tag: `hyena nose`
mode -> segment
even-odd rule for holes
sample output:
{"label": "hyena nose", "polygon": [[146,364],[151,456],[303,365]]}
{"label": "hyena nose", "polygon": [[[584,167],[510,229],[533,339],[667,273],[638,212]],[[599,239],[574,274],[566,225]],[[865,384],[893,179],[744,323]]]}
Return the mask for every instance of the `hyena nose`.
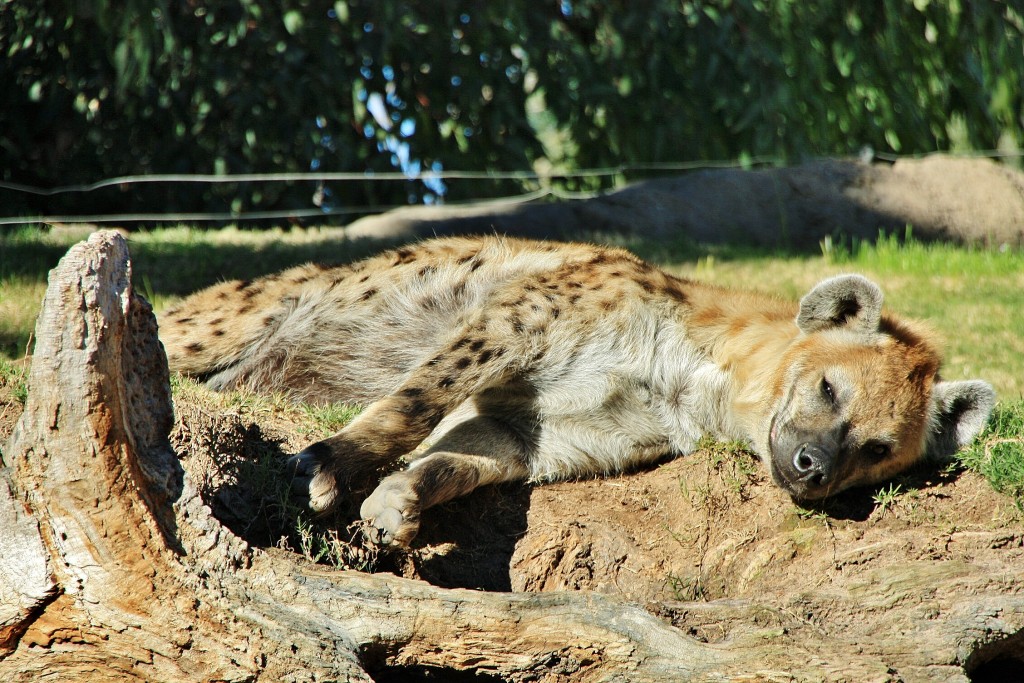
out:
{"label": "hyena nose", "polygon": [[831,458],[825,449],[811,444],[803,444],[796,449],[793,458],[793,465],[800,477],[815,486],[820,486],[828,483],[831,475]]}

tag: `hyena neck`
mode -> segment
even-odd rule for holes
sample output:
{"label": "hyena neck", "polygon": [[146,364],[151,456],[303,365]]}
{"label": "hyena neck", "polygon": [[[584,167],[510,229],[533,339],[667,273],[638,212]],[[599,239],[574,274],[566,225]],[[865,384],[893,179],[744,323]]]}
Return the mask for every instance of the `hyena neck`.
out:
{"label": "hyena neck", "polygon": [[760,445],[753,441],[765,432],[765,421],[770,419],[769,410],[781,385],[784,357],[801,334],[794,321],[798,310],[793,304],[760,295],[726,292],[719,290],[695,300],[691,318],[694,323],[691,333],[703,352],[729,377],[733,422],[730,437],[747,439],[756,449]]}

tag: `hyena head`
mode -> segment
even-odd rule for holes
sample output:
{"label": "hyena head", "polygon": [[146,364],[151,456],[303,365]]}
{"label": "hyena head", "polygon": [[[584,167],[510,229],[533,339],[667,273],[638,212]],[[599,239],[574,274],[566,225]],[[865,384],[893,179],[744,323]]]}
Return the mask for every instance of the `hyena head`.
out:
{"label": "hyena head", "polygon": [[929,457],[938,460],[949,457],[983,428],[994,403],[994,391],[982,381],[947,382],[939,379],[939,355],[924,334],[908,324],[882,314],[882,294],[878,287],[861,276],[849,275],[824,280],[802,299],[796,323],[801,333],[780,365],[770,419],[767,458],[775,482],[798,499],[820,499],[853,486],[879,483]]}

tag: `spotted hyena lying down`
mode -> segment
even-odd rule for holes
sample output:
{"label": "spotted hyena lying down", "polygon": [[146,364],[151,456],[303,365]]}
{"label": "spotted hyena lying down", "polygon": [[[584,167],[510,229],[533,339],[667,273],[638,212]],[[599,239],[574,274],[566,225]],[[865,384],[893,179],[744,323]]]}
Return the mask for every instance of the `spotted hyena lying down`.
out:
{"label": "spotted hyena lying down", "polygon": [[[197,293],[161,316],[160,327],[172,369],[204,378],[212,388],[284,391],[301,400],[356,402],[367,407],[347,428],[295,455],[296,482],[314,511],[326,510],[349,492],[380,481],[360,509],[384,543],[406,544],[417,534],[421,510],[491,483],[527,479],[537,481],[621,471],[671,455],[691,452],[702,435],[748,442],[779,486],[798,499],[820,499],[847,488],[882,481],[928,457],[943,459],[971,440],[983,426],[995,400],[991,386],[981,381],[942,381],[939,376],[940,359],[926,331],[882,311],[882,291],[865,278],[851,274],[824,280],[796,303],[672,277],[623,250],[584,244],[458,238],[430,241],[343,266],[306,265],[254,281],[226,282]],[[432,445],[399,470],[400,459],[426,440]]]}

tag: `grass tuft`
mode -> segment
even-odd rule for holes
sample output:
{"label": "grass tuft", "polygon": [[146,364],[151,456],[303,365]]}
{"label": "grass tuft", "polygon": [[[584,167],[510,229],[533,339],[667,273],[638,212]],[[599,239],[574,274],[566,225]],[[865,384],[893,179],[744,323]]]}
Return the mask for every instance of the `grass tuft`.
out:
{"label": "grass tuft", "polygon": [[344,538],[338,531],[310,521],[300,514],[297,518],[296,525],[297,549],[293,548],[287,538],[282,538],[278,545],[282,549],[299,552],[308,560],[315,563],[328,565],[338,569],[353,569],[358,571],[371,572],[375,570],[381,558],[381,549],[377,546],[363,542],[359,522],[354,523],[347,528]]}
{"label": "grass tuft", "polygon": [[27,365],[20,363],[14,363],[0,356],[0,389],[5,389],[10,391],[12,395],[18,403],[24,406],[27,400],[28,393],[27,382]]}
{"label": "grass tuft", "polygon": [[937,242],[923,242],[914,238],[912,227],[908,225],[903,235],[882,232],[875,241],[857,239],[847,240],[824,238],[820,244],[823,258],[828,263],[836,265],[868,266],[877,272],[889,274],[910,273],[920,276],[947,276],[952,274],[1003,275],[1020,275],[1021,255],[1020,250],[1009,248],[992,249],[979,246],[966,246]]}
{"label": "grass tuft", "polygon": [[309,404],[301,404],[301,408],[307,417],[313,421],[314,427],[311,433],[318,433],[322,438],[339,431],[355,418],[362,411],[360,406],[344,403],[333,403],[321,406]]}
{"label": "grass tuft", "polygon": [[903,492],[901,484],[889,483],[888,487],[882,487],[873,495],[872,499],[877,507],[878,514],[884,514],[886,510],[893,506],[896,502],[898,498]]}
{"label": "grass tuft", "polygon": [[999,492],[1014,498],[1018,508],[1024,511],[1024,400],[997,405],[987,427],[975,442],[959,454],[959,459],[963,466],[980,474]]}

